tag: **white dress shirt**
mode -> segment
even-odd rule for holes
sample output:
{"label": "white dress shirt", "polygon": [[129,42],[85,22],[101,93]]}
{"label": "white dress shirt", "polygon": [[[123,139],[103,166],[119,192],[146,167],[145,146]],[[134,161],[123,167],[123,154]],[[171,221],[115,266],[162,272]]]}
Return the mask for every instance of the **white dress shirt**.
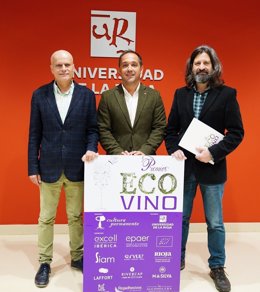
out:
{"label": "white dress shirt", "polygon": [[135,119],[137,107],[138,101],[138,97],[139,93],[140,83],[139,84],[133,95],[130,94],[122,84],[122,86],[124,93],[124,95],[128,111],[129,114],[132,127],[133,127]]}
{"label": "white dress shirt", "polygon": [[54,83],[54,93],[56,101],[56,102],[59,112],[62,122],[64,123],[66,117],[71,101],[73,93],[74,87],[74,82],[71,83],[71,87],[70,88],[67,92],[63,93],[60,90],[55,81]]}

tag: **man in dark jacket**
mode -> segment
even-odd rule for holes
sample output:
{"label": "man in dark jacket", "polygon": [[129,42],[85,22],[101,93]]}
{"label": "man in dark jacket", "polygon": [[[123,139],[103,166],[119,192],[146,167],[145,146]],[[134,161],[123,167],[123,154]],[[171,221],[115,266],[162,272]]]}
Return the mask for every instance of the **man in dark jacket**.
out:
{"label": "man in dark jacket", "polygon": [[[207,46],[200,46],[193,51],[187,63],[186,74],[185,78],[187,86],[176,90],[168,121],[167,132],[165,140],[166,146],[168,153],[178,159],[186,159],[185,167],[182,240],[181,263],[181,269],[185,268],[185,254],[193,203],[198,184],[202,194],[208,233],[208,247],[210,255],[208,262],[211,270],[210,275],[214,281],[216,287],[218,291],[226,292],[231,290],[231,285],[224,272],[225,260],[225,231],[223,222],[222,207],[222,201],[224,188],[224,184],[227,178],[226,165],[226,156],[234,150],[239,145],[243,138],[244,134],[243,126],[239,106],[236,97],[236,90],[223,85],[221,64],[214,50]],[[224,135],[224,139],[217,144],[206,147],[198,145],[197,152],[195,156],[178,146],[183,135],[194,117],[216,130]],[[214,164],[208,163],[213,160]]]}
{"label": "man in dark jacket", "polygon": [[68,221],[70,242],[71,267],[83,271],[83,228],[82,221],[83,199],[84,161],[89,161],[95,158],[97,154],[98,133],[96,111],[96,101],[94,93],[85,87],[79,85],[73,81],[74,64],[72,55],[63,49],[53,53],[51,57],[51,70],[55,80],[34,91],[31,102],[31,109],[28,154],[28,172],[30,180],[40,188],[40,213],[38,223],[38,236],[39,258],[40,267],[35,277],[35,283],[37,287],[46,287],[49,281],[50,267],[53,255],[53,232],[57,208],[62,187],[64,188],[66,196],[66,209]]}

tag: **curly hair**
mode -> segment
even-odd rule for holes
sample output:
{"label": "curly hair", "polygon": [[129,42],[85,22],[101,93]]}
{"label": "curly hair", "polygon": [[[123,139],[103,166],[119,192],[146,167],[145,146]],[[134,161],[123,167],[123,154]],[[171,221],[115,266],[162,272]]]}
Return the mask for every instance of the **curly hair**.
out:
{"label": "curly hair", "polygon": [[186,85],[190,88],[194,87],[196,83],[194,79],[194,75],[192,71],[194,60],[197,56],[197,55],[201,54],[205,52],[210,58],[212,66],[213,71],[209,80],[209,86],[213,88],[213,87],[217,87],[223,84],[224,84],[224,80],[221,78],[222,72],[222,66],[220,61],[214,49],[206,45],[202,45],[198,47],[191,53],[191,57],[187,60],[186,67],[185,79]]}

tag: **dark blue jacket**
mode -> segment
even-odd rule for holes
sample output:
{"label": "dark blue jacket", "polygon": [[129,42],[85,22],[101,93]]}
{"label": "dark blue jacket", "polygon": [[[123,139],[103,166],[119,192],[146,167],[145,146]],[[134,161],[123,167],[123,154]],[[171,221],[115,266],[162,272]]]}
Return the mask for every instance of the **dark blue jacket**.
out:
{"label": "dark blue jacket", "polygon": [[80,160],[87,150],[97,152],[98,134],[96,110],[96,101],[94,93],[85,87],[75,83],[74,91],[69,109],[63,125],[56,103],[53,87],[53,82],[38,88],[33,94],[31,102],[31,109],[28,152],[28,175],[34,175],[39,174],[43,182],[54,182],[58,180],[63,172],[70,181],[83,181],[84,177],[84,163]]}

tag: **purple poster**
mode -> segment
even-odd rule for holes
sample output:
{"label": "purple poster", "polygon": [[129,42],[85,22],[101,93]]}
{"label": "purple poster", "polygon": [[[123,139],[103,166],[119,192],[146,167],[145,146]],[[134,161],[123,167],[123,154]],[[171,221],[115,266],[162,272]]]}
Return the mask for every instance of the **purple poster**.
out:
{"label": "purple poster", "polygon": [[184,163],[180,162],[169,156],[100,156],[94,161],[85,165],[85,190],[84,213],[84,281],[83,288],[84,292],[168,292],[178,292],[180,281],[180,253],[181,235]]}

